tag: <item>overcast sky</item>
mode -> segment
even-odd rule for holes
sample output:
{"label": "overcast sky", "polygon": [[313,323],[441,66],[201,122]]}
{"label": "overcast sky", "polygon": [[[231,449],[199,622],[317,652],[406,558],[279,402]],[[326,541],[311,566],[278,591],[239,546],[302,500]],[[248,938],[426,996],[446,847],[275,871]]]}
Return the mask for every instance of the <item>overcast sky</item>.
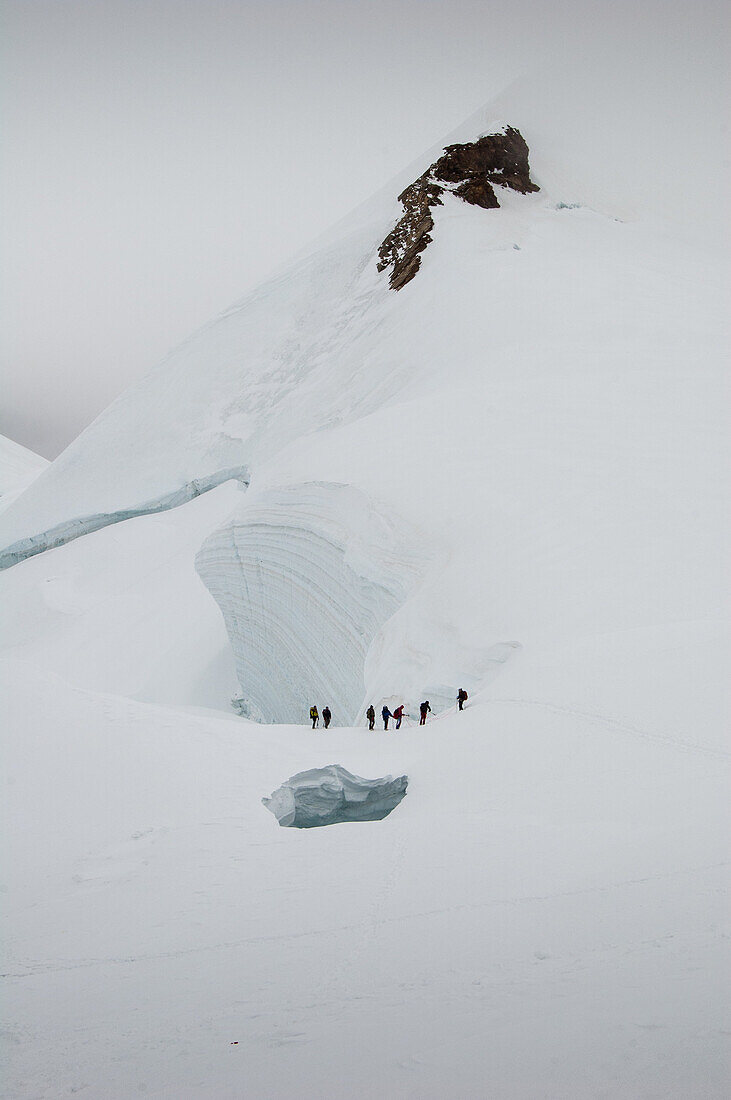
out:
{"label": "overcast sky", "polygon": [[1,283],[3,306],[3,391],[0,432],[52,458],[125,387],[187,335],[248,290],[318,233],[368,196],[494,94],[565,33],[595,35],[598,16],[627,18],[634,6],[598,0],[175,0],[1,0],[3,106]]}

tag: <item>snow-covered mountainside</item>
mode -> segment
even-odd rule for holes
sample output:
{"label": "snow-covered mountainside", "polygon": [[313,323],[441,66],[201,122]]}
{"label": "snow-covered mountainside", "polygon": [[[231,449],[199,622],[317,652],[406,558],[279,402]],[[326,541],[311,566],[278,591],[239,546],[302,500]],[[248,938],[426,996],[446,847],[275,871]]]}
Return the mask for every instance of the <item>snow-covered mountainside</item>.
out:
{"label": "snow-covered mountainside", "polygon": [[[11,559],[101,516],[111,521],[175,497],[191,483],[214,483],[232,469],[247,469],[251,482],[234,523],[242,524],[297,485],[307,500],[322,481],[361,493],[364,512],[398,529],[402,556],[421,559],[418,575],[397,615],[391,604],[363,631],[355,670],[302,645],[311,622],[327,621],[327,605],[338,600],[336,577],[309,592],[310,612],[293,603],[276,621],[281,637],[295,639],[293,662],[305,665],[283,692],[306,698],[308,678],[354,715],[370,696],[449,692],[459,679],[476,688],[492,670],[491,647],[517,640],[529,654],[552,654],[584,633],[629,633],[636,644],[647,623],[717,618],[720,592],[717,471],[723,467],[721,332],[722,268],[715,254],[638,222],[629,224],[546,191],[523,194],[497,184],[501,208],[485,210],[447,192],[433,209],[433,237],[417,277],[397,292],[378,268],[377,249],[401,216],[396,193],[380,195],[354,216],[352,224],[197,335],[110,407],[1,518],[0,531]],[[268,669],[276,683],[277,669],[258,632],[246,631],[246,657],[223,597],[243,693],[257,709]],[[246,591],[249,605],[266,608],[271,597],[232,551],[217,590]],[[606,688],[580,677],[581,696],[596,702]],[[317,541],[311,537],[303,576],[317,568]],[[654,633],[645,656],[633,658],[656,666]],[[264,708],[270,717],[292,717],[291,700],[283,710]],[[680,702],[668,708],[676,721],[688,721]],[[361,686],[343,695],[342,677]],[[348,528],[347,512],[330,520]],[[541,165],[530,168],[540,185]]]}
{"label": "snow-covered mountainside", "polygon": [[[710,123],[667,109],[601,82],[580,98],[559,73],[532,75],[439,144],[287,269],[211,323],[109,407],[0,517],[3,672],[13,730],[7,832],[18,837],[9,864],[12,1096],[49,1097],[82,1089],[104,1098],[260,1096],[462,1098],[719,1097],[725,1094],[721,1008],[725,731],[722,689],[729,645],[724,608],[723,470],[728,468],[724,374],[726,269],[696,175],[678,177],[678,132],[693,153]],[[282,831],[260,801],[292,775],[336,764],[359,776],[409,776],[408,796],[384,820]],[[433,705],[426,730],[360,731],[365,707],[405,703],[411,724],[422,699]],[[334,710],[327,733],[305,727],[312,703]],[[717,186],[716,148],[710,143],[705,173]],[[468,712],[453,714],[457,687],[468,690]],[[692,177],[692,199],[679,213],[676,196]]]}

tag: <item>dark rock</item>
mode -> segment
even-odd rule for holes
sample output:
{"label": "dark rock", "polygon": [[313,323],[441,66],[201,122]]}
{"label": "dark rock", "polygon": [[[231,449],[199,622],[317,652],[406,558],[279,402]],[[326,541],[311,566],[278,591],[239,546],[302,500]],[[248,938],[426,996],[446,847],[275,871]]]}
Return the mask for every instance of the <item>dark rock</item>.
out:
{"label": "dark rock", "polygon": [[537,191],[538,187],[530,180],[527,144],[517,129],[508,126],[504,133],[485,136],[472,143],[451,145],[445,148],[444,155],[434,164],[432,171],[435,179],[446,182],[457,183],[473,177],[485,176],[493,182],[507,186],[522,193]]}
{"label": "dark rock", "polygon": [[404,205],[404,214],[379,247],[378,271],[391,267],[389,280],[392,289],[398,290],[414,277],[421,264],[421,254],[430,242],[434,224],[431,212],[432,206],[441,205],[443,192],[450,191],[467,203],[487,209],[499,208],[499,204],[493,185],[510,188],[523,194],[540,190],[530,179],[527,145],[518,130],[509,126],[505,132],[482,137],[475,142],[448,146],[441,157],[421,176],[404,190],[398,199]]}
{"label": "dark rock", "polygon": [[468,203],[487,209],[499,208],[499,203],[493,188],[486,178],[472,178],[465,181],[455,188],[454,193]]}
{"label": "dark rock", "polygon": [[391,264],[392,268],[390,281],[393,289],[398,289],[415,275],[419,268],[421,261],[419,253],[423,251],[431,241],[430,233],[434,225],[431,210],[432,205],[441,205],[441,188],[427,179],[425,174],[403,191],[399,198],[405,209],[404,215],[379,247],[379,272]]}

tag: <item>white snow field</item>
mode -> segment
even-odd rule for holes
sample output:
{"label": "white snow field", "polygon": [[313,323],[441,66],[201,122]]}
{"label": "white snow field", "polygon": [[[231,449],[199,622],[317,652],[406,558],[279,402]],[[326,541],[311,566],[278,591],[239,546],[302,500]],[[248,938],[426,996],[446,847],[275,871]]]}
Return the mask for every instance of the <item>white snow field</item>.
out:
{"label": "white snow field", "polygon": [[[725,302],[727,271],[720,245],[721,148],[712,69],[679,71],[654,84],[648,67],[625,87],[588,71],[582,95],[557,65],[516,85],[447,140],[471,141],[508,123],[524,133],[539,193],[523,195],[498,187],[500,210],[479,209],[446,194],[416,277],[396,294],[376,268],[377,248],[402,212],[396,196],[440,155],[442,142],[280,274],[192,338],[98,418],[0,517],[0,663],[6,720],[4,820],[6,1096],[16,1099],[286,1100],[390,1097],[399,1100],[708,1100],[728,1096],[728,781],[724,473],[728,469]],[[285,830],[260,802],[297,773],[332,764],[361,777],[409,776],[406,797],[384,820]],[[406,703],[411,718],[399,732],[364,729],[364,707]],[[333,728],[309,730],[310,704],[332,706]],[[413,724],[422,698],[435,712],[424,730]],[[458,686],[470,692],[466,712],[453,713]],[[253,720],[234,716],[232,695]]]}
{"label": "white snow field", "polygon": [[[722,1097],[726,1090],[723,957],[726,785],[721,756],[693,745],[656,738],[627,724],[542,704],[480,697],[467,711],[392,735],[342,728],[318,731],[191,714],[72,687],[30,665],[7,661],[2,673],[11,686],[3,829],[11,844],[6,867],[6,1096],[18,1097],[88,1096],[111,1098],[372,1097]],[[384,821],[302,830],[281,828],[259,800],[295,772],[336,762],[365,776],[409,773],[406,798]]]}

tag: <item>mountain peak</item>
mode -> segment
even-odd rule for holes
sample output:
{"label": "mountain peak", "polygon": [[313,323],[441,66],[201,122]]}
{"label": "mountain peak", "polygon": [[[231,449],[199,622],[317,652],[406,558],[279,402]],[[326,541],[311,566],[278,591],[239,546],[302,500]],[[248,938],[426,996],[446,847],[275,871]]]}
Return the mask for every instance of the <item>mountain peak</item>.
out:
{"label": "mountain peak", "polygon": [[393,290],[399,290],[416,275],[421,263],[421,253],[432,240],[430,234],[434,224],[430,208],[442,204],[442,195],[448,190],[466,202],[489,210],[500,207],[493,185],[510,188],[523,194],[540,190],[530,179],[527,144],[517,129],[507,126],[502,132],[483,135],[473,142],[448,145],[441,156],[419,177],[398,196],[404,207],[404,214],[379,247],[379,272],[391,266],[390,283]]}

